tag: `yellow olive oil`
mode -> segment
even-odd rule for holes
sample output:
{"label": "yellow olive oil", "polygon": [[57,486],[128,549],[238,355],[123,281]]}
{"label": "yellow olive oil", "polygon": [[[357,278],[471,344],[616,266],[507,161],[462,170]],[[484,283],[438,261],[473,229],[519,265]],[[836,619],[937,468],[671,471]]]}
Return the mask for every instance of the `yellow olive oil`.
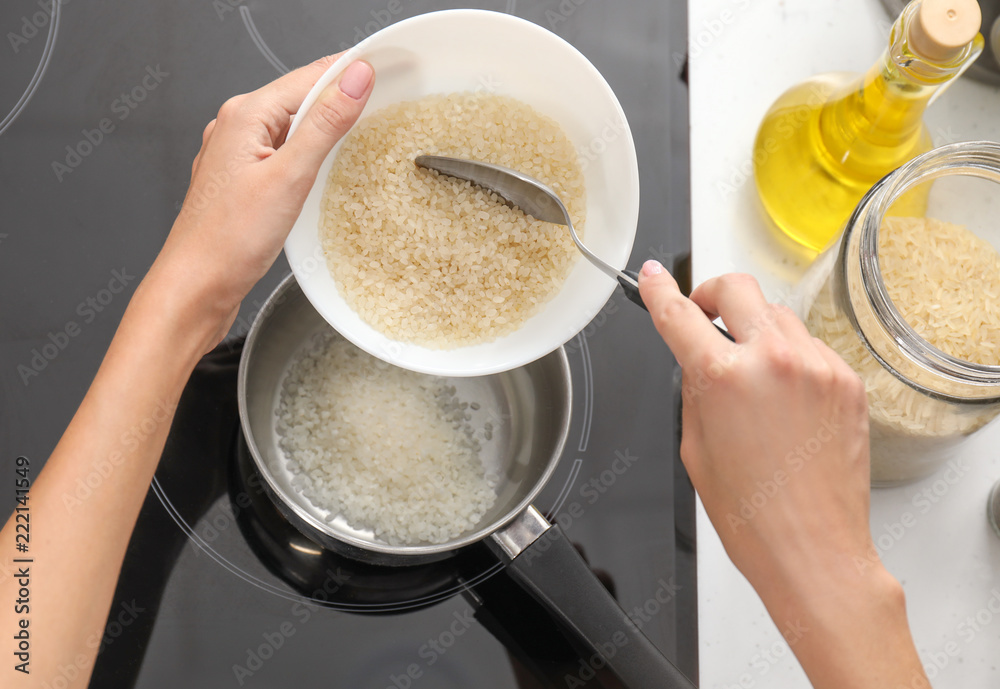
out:
{"label": "yellow olive oil", "polygon": [[[910,159],[931,149],[933,144],[921,115],[931,99],[983,50],[983,38],[978,34],[962,51],[941,64],[923,58],[909,50],[907,29],[920,2],[915,2],[906,8],[892,29],[889,48],[869,71],[860,77],[846,73],[822,74],[794,87],[781,96],[766,113],[755,139],[753,160],[756,186],[764,208],[777,227],[800,244],[817,251],[829,245],[839,234],[860,199],[875,182]],[[896,202],[893,215],[924,216],[930,186],[924,183]]]}

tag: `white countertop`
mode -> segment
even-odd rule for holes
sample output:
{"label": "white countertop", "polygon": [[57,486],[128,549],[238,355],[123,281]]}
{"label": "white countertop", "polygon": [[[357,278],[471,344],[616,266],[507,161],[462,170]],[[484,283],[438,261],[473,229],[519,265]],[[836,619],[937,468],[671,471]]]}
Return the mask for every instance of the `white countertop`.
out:
{"label": "white countertop", "polygon": [[[891,21],[878,0],[699,0],[689,3],[691,117],[693,283],[733,270],[755,275],[773,302],[786,296],[813,257],[772,233],[764,223],[751,176],[751,148],[756,129],[769,104],[788,87],[819,72],[867,69],[882,51]],[[901,488],[874,490],[872,496],[872,530],[886,565],[904,584],[915,640],[935,689],[1000,687],[1000,612],[1000,554],[1000,542],[986,521],[986,494],[1000,475],[1000,426],[996,422],[968,440],[961,450],[959,468]],[[701,688],[730,689],[809,687],[808,681],[753,590],[728,559],[699,502],[698,527],[698,564]],[[1000,90],[963,78],[926,113],[935,144],[974,139],[1000,140]]]}

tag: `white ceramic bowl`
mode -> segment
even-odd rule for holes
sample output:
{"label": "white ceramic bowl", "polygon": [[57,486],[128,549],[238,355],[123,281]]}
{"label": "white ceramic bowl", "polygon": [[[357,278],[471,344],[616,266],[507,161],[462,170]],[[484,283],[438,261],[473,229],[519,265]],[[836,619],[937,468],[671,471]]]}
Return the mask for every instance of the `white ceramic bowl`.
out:
{"label": "white ceramic bowl", "polygon": [[[592,64],[565,40],[532,23],[506,14],[477,10],[448,10],[421,15],[392,24],[353,47],[323,75],[305,99],[300,112],[306,112],[322,90],[352,62],[362,58],[374,66],[377,81],[365,114],[370,114],[390,104],[434,94],[487,89],[519,99],[560,123],[580,153],[587,189],[587,211],[584,240],[588,248],[614,266],[624,267],[632,250],[638,215],[639,191],[637,164],[633,140],[624,114],[611,88]],[[580,257],[559,293],[518,330],[493,342],[441,351],[392,340],[365,323],[345,302],[327,268],[319,237],[321,199],[339,146],[328,156],[284,247],[295,277],[312,305],[342,335],[367,352],[397,366],[425,373],[447,376],[486,375],[522,366],[558,348],[582,330],[604,305],[618,284]],[[297,120],[289,131],[294,136]]]}

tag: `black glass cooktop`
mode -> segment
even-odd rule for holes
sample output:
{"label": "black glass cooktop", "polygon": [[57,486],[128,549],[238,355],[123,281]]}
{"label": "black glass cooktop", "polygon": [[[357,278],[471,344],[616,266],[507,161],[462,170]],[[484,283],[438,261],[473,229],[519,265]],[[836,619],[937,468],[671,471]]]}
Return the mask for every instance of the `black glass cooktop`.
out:
{"label": "black glass cooktop", "polygon": [[[551,29],[578,47],[603,73],[621,100],[636,139],[642,188],[642,208],[631,268],[654,256],[684,272],[689,244],[685,2],[592,0],[496,0],[465,4],[424,0],[182,0],[156,4],[105,0],[6,0],[0,8],[0,301],[0,471],[11,476],[18,454],[40,469],[86,390],[130,296],[160,247],[182,200],[202,129],[227,97],[256,88],[293,66],[341,49],[391,22],[431,10],[467,6],[512,13]],[[420,567],[385,569],[341,561],[290,528],[271,505],[246,460],[237,417],[235,379],[243,337],[265,297],[288,270],[283,258],[248,297],[227,341],[202,361],[188,386],[128,551],[91,687],[205,687],[500,688],[565,686],[566,674],[579,675],[579,654],[534,602],[512,583],[485,548],[471,547],[452,560]],[[559,521],[600,579],[654,643],[690,677],[698,676],[693,493],[678,460],[677,367],[644,314],[617,292],[594,322],[568,345],[575,393],[571,436],[558,470],[535,505]],[[0,494],[5,516],[13,507],[13,493]]]}

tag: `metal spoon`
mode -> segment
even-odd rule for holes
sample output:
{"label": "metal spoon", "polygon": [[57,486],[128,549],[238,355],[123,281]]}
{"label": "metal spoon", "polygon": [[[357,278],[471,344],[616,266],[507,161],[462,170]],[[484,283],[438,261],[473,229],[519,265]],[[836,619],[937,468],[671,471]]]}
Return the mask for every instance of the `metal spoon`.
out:
{"label": "metal spoon", "polygon": [[574,228],[568,211],[556,192],[537,179],[512,169],[488,163],[442,156],[420,155],[415,158],[416,165],[437,171],[446,175],[468,181],[495,193],[530,216],[543,221],[567,226],[574,242],[583,255],[595,266],[609,276],[617,280],[630,300],[645,309],[638,287],[638,274],[633,271],[623,271],[614,268],[594,254],[581,242]]}
{"label": "metal spoon", "polygon": [[[577,247],[590,262],[604,273],[617,280],[629,300],[648,311],[641,297],[638,286],[638,275],[635,271],[615,269],[590,251],[580,240],[574,228],[568,211],[554,190],[535,178],[512,169],[488,163],[444,156],[420,155],[415,158],[416,165],[453,177],[471,182],[495,193],[510,204],[518,207],[527,215],[543,221],[567,226]],[[731,341],[735,339],[726,330],[716,325],[717,330]]]}

